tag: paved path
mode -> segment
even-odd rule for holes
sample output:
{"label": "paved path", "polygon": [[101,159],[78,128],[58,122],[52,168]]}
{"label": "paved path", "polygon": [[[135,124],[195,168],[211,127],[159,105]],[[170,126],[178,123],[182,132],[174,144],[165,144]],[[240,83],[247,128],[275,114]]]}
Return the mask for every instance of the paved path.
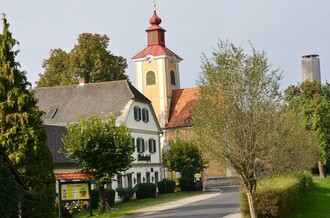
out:
{"label": "paved path", "polygon": [[175,201],[170,202],[159,205],[141,209],[137,215],[129,216],[127,218],[138,218],[142,217],[153,218],[163,218],[187,217],[199,218],[197,217],[208,218],[218,218],[222,217],[231,218],[239,218],[242,216],[237,212],[239,211],[238,200],[238,187],[223,187],[220,192],[208,192],[204,194],[186,198]]}

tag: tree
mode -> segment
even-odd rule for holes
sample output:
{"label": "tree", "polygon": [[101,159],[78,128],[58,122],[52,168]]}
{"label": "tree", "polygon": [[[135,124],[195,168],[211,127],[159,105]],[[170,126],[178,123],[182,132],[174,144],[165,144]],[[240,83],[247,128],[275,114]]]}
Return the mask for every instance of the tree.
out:
{"label": "tree", "polygon": [[206,162],[203,158],[201,152],[196,144],[192,141],[176,140],[178,141],[170,141],[171,150],[167,152],[167,164],[170,170],[180,172],[182,176],[184,173],[184,169],[187,167],[193,167],[196,172],[194,173],[200,172],[204,167],[205,169]]}
{"label": "tree", "polygon": [[24,191],[23,187],[17,183],[13,174],[10,169],[8,164],[4,161],[4,159],[0,154],[0,184],[1,182],[0,189],[0,199],[1,203],[0,208],[0,212],[1,216],[6,217],[19,217],[19,204],[23,201]]}
{"label": "tree", "polygon": [[42,118],[43,112],[38,109],[37,102],[33,94],[26,89],[30,84],[27,80],[25,72],[19,70],[20,64],[14,60],[19,51],[13,51],[13,47],[18,43],[12,36],[8,29],[9,27],[5,15],[3,15],[3,32],[0,36],[0,137],[0,145],[9,157],[27,185],[30,189],[26,194],[27,199],[23,206],[23,217],[54,217],[55,187],[55,180],[53,172],[53,164],[51,154],[46,144],[46,134],[42,126]]}
{"label": "tree", "polygon": [[108,36],[88,33],[79,34],[78,42],[71,51],[67,53],[61,49],[55,49],[51,50],[49,59],[44,60],[42,66],[45,70],[43,74],[39,74],[40,79],[36,82],[38,87],[59,86],[77,84],[79,78],[84,78],[86,82],[101,82],[125,79],[127,79],[127,75],[125,75],[125,70],[127,67],[126,59],[120,56],[113,55],[107,48],[110,40]]}
{"label": "tree", "polygon": [[95,176],[95,181],[99,186],[101,206],[99,211],[104,212],[106,208],[104,190],[104,185],[109,182],[111,182],[113,177],[121,171],[124,171],[130,168],[130,164],[134,159],[132,156],[135,148],[131,141],[131,136],[127,127],[123,124],[116,126],[115,116],[111,115],[108,116],[103,120],[95,115],[87,118],[80,117],[78,123],[67,124],[68,134],[62,138],[66,156],[76,161],[83,171],[90,172],[94,172]]}
{"label": "tree", "polygon": [[[277,70],[270,70],[267,57],[265,53],[256,51],[252,46],[252,53],[248,54],[240,47],[235,47],[232,43],[220,40],[213,52],[211,58],[207,58],[204,54],[202,61],[202,70],[198,82],[200,89],[199,101],[192,110],[192,116],[197,137],[197,141],[203,151],[207,152],[213,160],[218,160],[221,162],[229,163],[239,176],[248,199],[251,217],[257,217],[253,197],[257,185],[256,172],[260,172],[264,169],[264,165],[270,165],[272,162],[268,160],[276,154],[270,152],[282,147],[286,147],[294,140],[282,140],[286,137],[291,137],[291,131],[286,131],[280,132],[276,130],[282,128],[281,123],[277,122],[280,116],[280,104],[281,96],[279,92],[279,81],[281,77]],[[277,167],[271,164],[272,168],[268,167],[269,173]],[[281,138],[281,144],[274,143]],[[298,146],[290,145],[292,149]],[[297,158],[294,155],[290,158]],[[293,170],[295,166],[290,166]]]}
{"label": "tree", "polygon": [[314,132],[317,136],[317,141],[315,146],[319,148],[320,152],[320,155],[318,163],[319,171],[321,178],[325,178],[326,174],[325,173],[322,165],[326,165],[328,161],[330,153],[330,87],[329,83],[322,85],[317,82],[312,82],[306,81],[301,84],[296,86],[289,86],[285,91],[285,100],[289,107],[299,115],[304,121],[305,127],[310,131]]}

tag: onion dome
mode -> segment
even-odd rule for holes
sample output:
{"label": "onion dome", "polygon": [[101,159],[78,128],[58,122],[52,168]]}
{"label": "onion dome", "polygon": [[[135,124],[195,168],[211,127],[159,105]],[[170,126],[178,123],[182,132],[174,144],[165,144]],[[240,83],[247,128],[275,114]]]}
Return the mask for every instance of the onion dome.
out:
{"label": "onion dome", "polygon": [[152,17],[150,18],[149,23],[152,25],[159,25],[162,21],[162,19],[161,18],[157,16],[156,11],[155,9],[154,12],[154,13]]}

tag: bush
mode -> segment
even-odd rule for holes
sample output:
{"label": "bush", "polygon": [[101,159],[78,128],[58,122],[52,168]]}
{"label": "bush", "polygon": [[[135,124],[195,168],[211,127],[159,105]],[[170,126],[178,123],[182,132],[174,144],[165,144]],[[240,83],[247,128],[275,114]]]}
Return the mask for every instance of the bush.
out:
{"label": "bush", "polygon": [[300,191],[303,193],[309,190],[313,183],[312,176],[313,175],[309,172],[305,171],[304,172],[297,175],[297,177],[299,181],[300,187]]}
{"label": "bush", "polygon": [[[299,203],[302,194],[301,189],[300,181],[297,177],[291,176],[286,177],[282,177],[272,178],[266,178],[259,181],[254,197],[257,212],[259,217],[284,217],[295,209]],[[249,217],[249,207],[245,192],[241,192],[241,211],[245,217]]]}
{"label": "bush", "polygon": [[116,191],[118,195],[118,198],[122,200],[124,202],[128,202],[126,201],[132,200],[130,199],[134,196],[135,190],[136,189],[130,188],[117,188]]}
{"label": "bush", "polygon": [[155,198],[156,196],[156,184],[152,183],[140,183],[135,186],[135,190],[136,198],[138,199]]}
{"label": "bush", "polygon": [[181,191],[193,191],[194,189],[194,179],[192,178],[181,178],[179,179]]}
{"label": "bush", "polygon": [[157,183],[158,191],[160,194],[164,194],[165,192],[165,181],[166,183],[166,193],[174,193],[175,189],[175,181],[171,180],[169,180],[163,179],[163,180]]}
{"label": "bush", "polygon": [[[105,188],[105,195],[106,201],[109,205],[111,208],[114,205],[115,201],[115,190],[109,188]],[[90,193],[92,200],[92,207],[93,209],[97,209],[98,208],[99,200],[99,189],[95,189],[90,191],[92,192]]]}

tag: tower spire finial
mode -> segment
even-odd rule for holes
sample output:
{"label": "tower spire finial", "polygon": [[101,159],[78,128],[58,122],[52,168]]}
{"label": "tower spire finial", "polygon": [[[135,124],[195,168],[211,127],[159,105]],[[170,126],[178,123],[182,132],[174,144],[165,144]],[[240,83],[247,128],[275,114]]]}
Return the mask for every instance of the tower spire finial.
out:
{"label": "tower spire finial", "polygon": [[154,11],[156,11],[156,1],[155,0],[153,1],[154,3]]}

